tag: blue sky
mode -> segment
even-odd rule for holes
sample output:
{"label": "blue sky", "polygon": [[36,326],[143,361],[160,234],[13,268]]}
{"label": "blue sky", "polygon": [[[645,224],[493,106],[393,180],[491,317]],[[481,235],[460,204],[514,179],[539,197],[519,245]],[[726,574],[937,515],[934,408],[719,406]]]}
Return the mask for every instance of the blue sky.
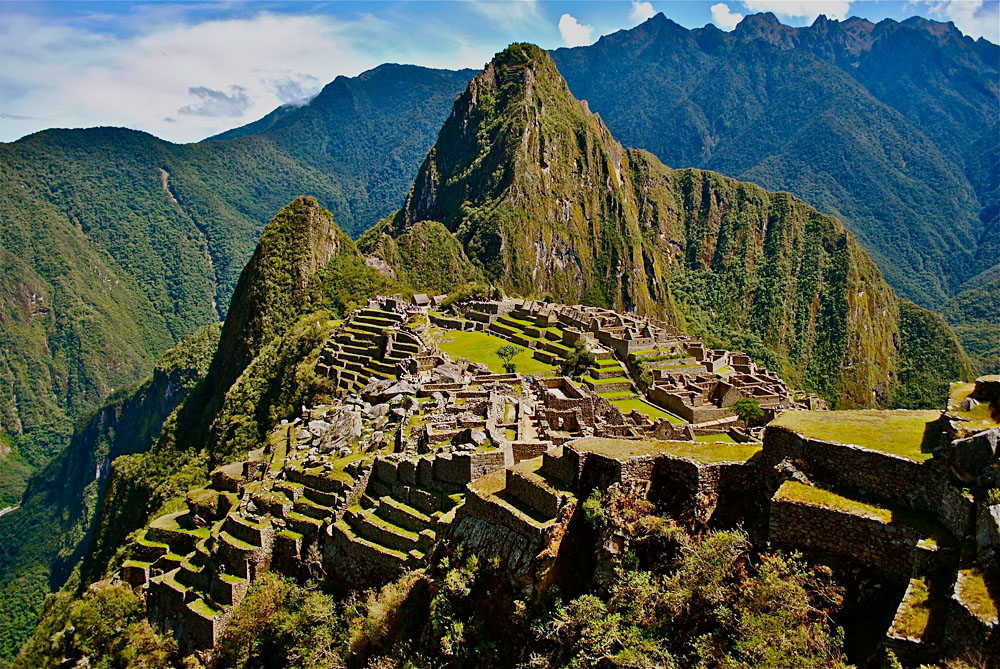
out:
{"label": "blue sky", "polygon": [[23,2],[0,1],[0,141],[9,141],[47,127],[124,126],[147,131],[174,142],[194,141],[256,119],[278,106],[310,95],[340,74],[352,76],[386,61],[449,68],[481,68],[494,53],[514,41],[530,41],[547,48],[590,44],[604,34],[633,27],[658,12],[690,29],[712,23],[728,31],[746,14],[771,10],[787,25],[808,25],[821,13],[838,20],[858,15],[876,22],[885,18],[901,20],[913,15],[954,22],[966,35],[1000,41],[999,0],[741,0],[581,2],[426,0],[415,2]]}

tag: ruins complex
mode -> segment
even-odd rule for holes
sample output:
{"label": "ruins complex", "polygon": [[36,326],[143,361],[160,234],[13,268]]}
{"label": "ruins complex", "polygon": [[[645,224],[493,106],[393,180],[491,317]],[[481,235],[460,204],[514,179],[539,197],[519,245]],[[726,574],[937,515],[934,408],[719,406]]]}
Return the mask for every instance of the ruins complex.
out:
{"label": "ruins complex", "polygon": [[[744,353],[715,350],[663,323],[592,307],[509,301],[467,303],[444,313],[435,297],[419,308],[381,297],[348,316],[322,350],[315,371],[333,382],[339,395],[326,405],[303,407],[299,416],[283,422],[249,458],[214,470],[210,487],[188,493],[186,509],[158,518],[136,538],[117,578],[145,591],[150,615],[195,650],[211,650],[252,580],[269,569],[341,589],[386,583],[408,570],[421,569],[458,546],[498,562],[521,592],[537,597],[573,559],[564,548],[579,507],[592,491],[618,485],[638,486],[657,507],[693,529],[743,526],[757,546],[802,551],[809,559],[870,574],[896,598],[883,642],[907,662],[998,656],[1000,629],[995,610],[981,603],[984,569],[996,563],[1000,542],[1000,507],[977,504],[970,490],[997,476],[998,378],[955,387],[944,412],[825,411],[819,398],[792,391],[776,373],[761,368]],[[503,370],[495,344],[514,344],[538,371]],[[742,424],[733,408],[739,399],[754,399],[765,412],[766,429]],[[459,356],[460,345],[478,344],[488,355]]]}

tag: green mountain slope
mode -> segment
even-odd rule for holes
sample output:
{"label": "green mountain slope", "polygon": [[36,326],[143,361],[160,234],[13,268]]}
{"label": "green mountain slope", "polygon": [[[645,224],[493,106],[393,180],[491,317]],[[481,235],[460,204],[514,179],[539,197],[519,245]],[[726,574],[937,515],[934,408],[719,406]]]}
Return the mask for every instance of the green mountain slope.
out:
{"label": "green mountain slope", "polygon": [[810,28],[783,27],[771,14],[748,16],[731,35],[712,27],[688,31],[659,14],[635,29],[607,36],[591,47],[556,50],[552,55],[576,96],[587,100],[624,144],[649,149],[668,165],[708,168],[773,189],[793,192],[821,210],[840,217],[877,262],[888,282],[903,295],[925,306],[935,307],[957,291],[962,282],[996,261],[977,250],[996,228],[996,141],[998,124],[995,112],[1000,94],[995,45],[962,37],[953,26],[925,21],[870,23],[857,18],[843,23],[822,19]]}
{"label": "green mountain slope", "polygon": [[[872,261],[834,218],[820,214],[797,198],[699,170],[671,170],[647,152],[623,149],[613,138],[601,119],[571,95],[551,56],[530,45],[515,45],[498,55],[459,98],[420,170],[402,210],[361,240],[361,250],[368,252],[379,234],[406,239],[422,220],[441,221],[489,280],[516,294],[584,302],[663,317],[691,327],[711,341],[743,347],[798,385],[818,392],[845,407],[890,403],[900,359],[900,304]],[[965,356],[957,345],[941,357],[944,370],[925,382],[938,385],[968,372]],[[919,336],[955,338],[939,317]]]}
{"label": "green mountain slope", "polygon": [[61,588],[88,547],[88,538],[108,476],[110,462],[120,456],[147,451],[157,437],[164,422],[206,372],[219,338],[220,326],[212,325],[201,329],[170,350],[156,364],[153,375],[140,384],[120,390],[100,409],[78,423],[67,448],[33,477],[19,509],[0,518],[0,635],[0,658],[11,658],[30,633],[45,595]]}
{"label": "green mountain slope", "polygon": [[10,144],[0,144],[0,262],[5,270],[0,278],[0,444],[0,504],[17,502],[29,473],[66,445],[72,422],[116,389],[148,375],[157,356],[185,335],[225,314],[241,271],[264,225],[275,212],[302,192],[313,193],[355,236],[398,204],[455,96],[472,74],[387,64],[353,79],[338,78],[307,105],[271,115],[246,130],[192,145],[173,145],[144,133],[115,128],[44,131]]}
{"label": "green mountain slope", "polygon": [[970,286],[948,301],[941,309],[941,313],[954,329],[965,349],[978,365],[983,374],[1000,374],[1000,265],[981,275],[982,281],[970,282]]}
{"label": "green mountain slope", "polygon": [[366,265],[350,239],[332,222],[332,215],[312,198],[302,197],[282,209],[266,227],[257,248],[241,276],[227,323],[198,331],[163,357],[150,380],[120,392],[87,421],[79,423],[67,449],[33,478],[20,509],[0,519],[0,608],[4,615],[0,631],[0,658],[11,658],[31,631],[45,592],[65,586],[69,594],[103,576],[107,564],[130,534],[166,505],[181,503],[184,493],[219,463],[256,446],[276,416],[291,417],[302,404],[302,393],[323,391],[325,379],[315,379],[315,361],[335,321],[330,318],[353,300],[363,300],[367,294],[399,291],[402,287]]}

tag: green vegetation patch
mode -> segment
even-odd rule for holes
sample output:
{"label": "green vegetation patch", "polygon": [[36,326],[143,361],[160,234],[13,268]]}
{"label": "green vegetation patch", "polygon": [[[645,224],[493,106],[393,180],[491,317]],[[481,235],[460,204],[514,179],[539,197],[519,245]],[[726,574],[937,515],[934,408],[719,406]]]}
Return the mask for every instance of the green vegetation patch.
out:
{"label": "green vegetation patch", "polygon": [[996,600],[981,570],[973,567],[961,570],[958,581],[958,592],[960,600],[981,620],[995,624],[1000,616]]}
{"label": "green vegetation patch", "polygon": [[926,631],[931,612],[929,588],[925,579],[923,577],[913,579],[910,584],[910,588],[893,625],[893,631],[896,635],[909,638],[922,639]]}
{"label": "green vegetation patch", "polygon": [[695,441],[703,443],[728,443],[733,444],[738,443],[726,433],[712,433],[714,434],[698,435],[695,436]]}
{"label": "green vegetation patch", "polygon": [[787,411],[770,424],[787,428],[806,437],[824,441],[851,444],[919,461],[931,458],[936,435],[927,425],[936,420],[940,415],[938,411],[922,410],[893,410],[887,411],[865,410],[845,410],[841,411]]}
{"label": "green vegetation patch", "polygon": [[602,379],[598,379],[588,376],[584,376],[583,380],[596,386],[616,384],[626,383],[630,383],[630,381],[627,377],[621,376]]}
{"label": "green vegetation patch", "polygon": [[595,437],[587,437],[569,443],[571,447],[578,451],[595,453],[609,457],[620,459],[644,455],[665,454],[692,459],[705,464],[724,462],[743,462],[754,456],[761,448],[759,444],[703,444],[695,442],[648,440],[632,440]]}
{"label": "green vegetation patch", "polygon": [[[462,331],[454,330],[445,332],[445,338],[452,341],[442,341],[439,345],[442,351],[455,358],[466,358],[473,362],[478,362],[487,365],[493,373],[504,373],[501,361],[496,354],[497,349],[511,343],[506,340],[496,336],[476,331]],[[516,372],[523,374],[542,374],[556,371],[556,367],[533,358],[531,349],[526,349],[512,358],[511,362],[516,365]]]}
{"label": "green vegetation patch", "polygon": [[804,484],[793,480],[784,482],[775,495],[775,499],[803,503],[879,520],[885,523],[890,523],[893,519],[893,514],[891,510],[848,498],[818,487]]}
{"label": "green vegetation patch", "polygon": [[[684,424],[686,421],[642,399],[637,398],[618,400],[613,400],[609,394],[608,398],[614,406],[618,407],[621,412],[626,415],[635,410],[644,415],[654,420],[664,418],[673,424]],[[621,393],[627,395],[631,395],[634,393]]]}

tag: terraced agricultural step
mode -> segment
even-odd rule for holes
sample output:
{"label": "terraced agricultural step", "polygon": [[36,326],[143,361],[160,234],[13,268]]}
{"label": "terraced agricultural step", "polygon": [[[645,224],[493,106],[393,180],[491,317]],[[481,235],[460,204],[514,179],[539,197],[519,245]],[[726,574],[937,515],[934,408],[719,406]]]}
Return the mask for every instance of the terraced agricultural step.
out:
{"label": "terraced agricultural step", "polygon": [[210,585],[209,593],[215,601],[222,605],[237,606],[242,600],[249,586],[249,580],[232,574],[224,573],[219,573],[214,575],[212,582]]}
{"label": "terraced agricultural step", "polygon": [[328,506],[318,504],[307,497],[302,497],[294,504],[294,511],[298,513],[318,520],[322,520],[334,515],[334,509]]}
{"label": "terraced agricultural step", "polygon": [[369,540],[357,534],[345,520],[340,520],[332,527],[332,533],[335,539],[345,550],[354,559],[377,563],[391,569],[404,570],[414,563],[414,557],[409,553],[389,548]]}
{"label": "terraced agricultural step", "polygon": [[146,538],[146,534],[144,531],[136,541],[136,547],[134,553],[136,559],[140,561],[152,562],[171,551],[168,544],[164,542],[150,540]]}
{"label": "terraced agricultural step", "polygon": [[375,509],[375,514],[387,521],[412,532],[418,533],[431,526],[433,522],[430,516],[390,497],[381,497]]}
{"label": "terraced agricultural step", "polygon": [[367,322],[363,322],[359,320],[354,320],[351,325],[351,328],[358,331],[370,333],[379,336],[381,336],[389,326],[388,325],[374,324]]}
{"label": "terraced agricultural step", "polygon": [[318,519],[293,511],[288,514],[285,519],[290,529],[306,537],[312,538],[316,536],[322,526],[322,521]]}
{"label": "terraced agricultural step", "polygon": [[307,486],[303,486],[303,491],[302,495],[312,501],[317,505],[326,507],[335,508],[339,505],[343,498],[342,494],[338,492],[334,493],[328,492]]}
{"label": "terraced agricultural step", "polygon": [[393,343],[393,349],[404,353],[408,356],[418,355],[419,349],[418,345],[414,343],[404,342],[398,340]]}
{"label": "terraced agricultural step", "polygon": [[420,535],[393,524],[377,516],[370,510],[363,510],[357,509],[348,511],[344,518],[356,534],[382,546],[405,553],[411,550],[420,550],[421,539]]}

